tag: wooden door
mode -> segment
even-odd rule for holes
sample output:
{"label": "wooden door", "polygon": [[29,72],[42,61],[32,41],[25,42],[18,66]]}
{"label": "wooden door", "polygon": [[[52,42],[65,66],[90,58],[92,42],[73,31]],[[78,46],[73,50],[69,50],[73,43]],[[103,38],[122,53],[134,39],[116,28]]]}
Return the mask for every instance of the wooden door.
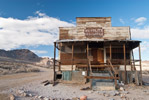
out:
{"label": "wooden door", "polygon": [[104,51],[101,49],[97,49],[97,61],[100,63],[104,63]]}

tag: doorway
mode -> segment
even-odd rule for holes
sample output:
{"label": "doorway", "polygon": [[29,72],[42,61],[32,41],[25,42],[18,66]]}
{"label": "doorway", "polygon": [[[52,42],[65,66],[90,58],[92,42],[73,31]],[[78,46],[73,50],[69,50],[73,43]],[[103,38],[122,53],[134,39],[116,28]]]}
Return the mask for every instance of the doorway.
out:
{"label": "doorway", "polygon": [[99,64],[104,63],[104,52],[103,48],[92,48],[91,50],[91,54],[93,58],[92,64],[96,64],[95,65]]}

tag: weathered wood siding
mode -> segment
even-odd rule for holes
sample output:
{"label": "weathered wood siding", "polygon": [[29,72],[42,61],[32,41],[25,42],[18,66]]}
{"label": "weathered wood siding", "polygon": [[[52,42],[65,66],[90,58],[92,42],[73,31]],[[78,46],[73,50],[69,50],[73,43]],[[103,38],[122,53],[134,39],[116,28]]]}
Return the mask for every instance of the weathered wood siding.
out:
{"label": "weathered wood siding", "polygon": [[[60,33],[59,38],[60,40],[67,39],[98,39],[115,40],[127,40],[125,39],[129,40],[130,38],[129,27],[112,27],[111,24],[111,17],[95,17],[91,18],[85,17],[87,18],[83,17],[80,17],[76,18],[77,25],[75,26],[77,27],[60,27]],[[84,30],[87,28],[102,28],[104,32],[104,35],[101,37],[86,37]]]}

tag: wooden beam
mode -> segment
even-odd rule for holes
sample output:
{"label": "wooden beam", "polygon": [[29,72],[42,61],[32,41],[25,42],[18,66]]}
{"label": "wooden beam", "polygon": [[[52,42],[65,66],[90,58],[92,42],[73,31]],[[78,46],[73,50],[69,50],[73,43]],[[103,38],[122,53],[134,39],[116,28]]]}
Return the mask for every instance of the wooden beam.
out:
{"label": "wooden beam", "polygon": [[72,66],[71,70],[73,71],[73,66],[74,54],[74,44],[72,44]]}
{"label": "wooden beam", "polygon": [[[95,68],[101,68],[112,67],[109,65],[93,65],[90,67]],[[80,68],[88,67],[86,64],[75,64]],[[118,65],[113,65],[113,67],[121,67]]]}
{"label": "wooden beam", "polygon": [[53,64],[53,68],[54,74],[53,79],[54,83],[53,81],[53,87],[55,84],[56,78],[55,65],[56,52],[56,42],[54,42],[54,57],[53,61],[54,59]]}
{"label": "wooden beam", "polygon": [[141,86],[142,84],[142,69],[141,56],[141,52],[140,43],[139,46],[139,54],[140,66],[140,71],[141,77],[140,82],[141,80]]}
{"label": "wooden beam", "polygon": [[110,42],[110,61],[112,58],[112,47]]}
{"label": "wooden beam", "polygon": [[[89,53],[88,55],[89,51],[89,45],[87,41],[86,50],[87,62],[87,76],[89,76]],[[88,80],[87,78],[86,82],[90,81]]]}
{"label": "wooden beam", "polygon": [[127,83],[127,79],[126,66],[126,53],[125,42],[123,45],[124,57],[124,61],[125,73],[125,83]]}
{"label": "wooden beam", "polygon": [[85,76],[85,78],[90,79],[119,79],[119,77],[109,77],[97,76]]}

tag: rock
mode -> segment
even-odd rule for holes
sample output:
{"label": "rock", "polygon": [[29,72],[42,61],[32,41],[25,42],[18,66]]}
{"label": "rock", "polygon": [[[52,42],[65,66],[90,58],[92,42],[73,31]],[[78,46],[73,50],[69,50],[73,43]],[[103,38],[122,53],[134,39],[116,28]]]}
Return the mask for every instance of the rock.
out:
{"label": "rock", "polygon": [[112,98],[111,98],[108,100],[116,100]]}
{"label": "rock", "polygon": [[80,99],[81,100],[87,100],[87,96],[83,95],[85,96],[81,96]]}
{"label": "rock", "polygon": [[95,91],[88,91],[89,94],[90,92],[90,94],[94,92]]}
{"label": "rock", "polygon": [[22,96],[27,97],[28,96],[27,93],[24,92],[22,95]]}
{"label": "rock", "polygon": [[107,92],[103,91],[98,91],[97,93],[101,95],[103,95]]}
{"label": "rock", "polygon": [[45,97],[41,96],[38,96],[39,99],[43,99]]}
{"label": "rock", "polygon": [[71,99],[73,100],[79,100],[79,98],[77,97],[73,98]]}
{"label": "rock", "polygon": [[115,92],[116,95],[120,95],[120,92],[116,91]]}
{"label": "rock", "polygon": [[116,93],[114,92],[110,92],[110,94],[108,95],[115,96],[116,96]]}
{"label": "rock", "polygon": [[25,92],[23,90],[19,90],[15,93],[19,94],[23,94]]}
{"label": "rock", "polygon": [[121,91],[124,91],[124,88],[122,87],[121,86],[119,90]]}
{"label": "rock", "polygon": [[129,92],[128,91],[124,91],[121,93],[125,94],[129,94]]}
{"label": "rock", "polygon": [[11,100],[15,100],[15,96],[12,94],[11,93],[9,97],[10,99]]}
{"label": "rock", "polygon": [[120,94],[121,99],[122,98],[126,98],[126,95],[124,94]]}
{"label": "rock", "polygon": [[30,97],[34,96],[32,94],[28,94],[29,98]]}
{"label": "rock", "polygon": [[70,99],[65,99],[68,100],[72,100]]}
{"label": "rock", "polygon": [[108,97],[110,96],[109,93],[105,93],[104,91],[103,96]]}
{"label": "rock", "polygon": [[44,97],[43,100],[50,100],[46,97]]}
{"label": "rock", "polygon": [[124,83],[121,81],[120,85],[123,86],[124,86]]}

